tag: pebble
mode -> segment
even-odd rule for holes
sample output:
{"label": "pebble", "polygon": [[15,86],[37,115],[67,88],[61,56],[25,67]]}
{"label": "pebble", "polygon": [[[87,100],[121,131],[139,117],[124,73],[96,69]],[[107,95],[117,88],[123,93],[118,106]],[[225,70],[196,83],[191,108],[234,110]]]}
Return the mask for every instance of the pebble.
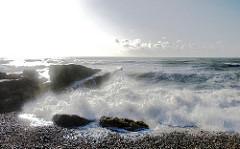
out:
{"label": "pebble", "polygon": [[175,148],[191,148],[195,149],[204,148],[228,148],[235,149],[240,148],[240,134],[236,133],[229,133],[225,132],[213,133],[209,132],[201,131],[197,134],[192,134],[185,132],[173,132],[165,133],[158,135],[153,135],[147,134],[136,138],[138,139],[132,139],[124,137],[117,133],[110,133],[102,138],[96,140],[82,136],[72,139],[63,136],[75,136],[73,130],[62,128],[55,126],[31,127],[28,123],[18,119],[17,113],[9,113],[7,114],[0,114],[0,148],[42,148],[76,148],[83,149],[114,148],[151,148],[155,149],[160,148],[164,148],[168,149]]}

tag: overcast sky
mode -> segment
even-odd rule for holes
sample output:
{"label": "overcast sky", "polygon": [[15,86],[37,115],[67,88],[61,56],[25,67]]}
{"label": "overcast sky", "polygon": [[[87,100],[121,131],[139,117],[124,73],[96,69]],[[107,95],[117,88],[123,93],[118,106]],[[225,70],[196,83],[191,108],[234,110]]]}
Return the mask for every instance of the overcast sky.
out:
{"label": "overcast sky", "polygon": [[208,56],[229,56],[233,57],[240,56],[240,4],[239,0],[70,0],[43,0],[39,1],[27,0],[2,0],[0,3],[0,48],[1,56],[11,56],[15,55],[24,57],[51,56],[161,56],[182,56],[186,57],[191,56],[199,57]]}

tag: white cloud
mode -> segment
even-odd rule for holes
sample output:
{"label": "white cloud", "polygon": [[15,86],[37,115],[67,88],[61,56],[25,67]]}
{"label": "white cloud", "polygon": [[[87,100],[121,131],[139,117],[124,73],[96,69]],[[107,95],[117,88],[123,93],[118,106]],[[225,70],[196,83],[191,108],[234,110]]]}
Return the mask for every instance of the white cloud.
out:
{"label": "white cloud", "polygon": [[[176,44],[169,42],[171,41],[161,40],[160,40],[156,42],[152,42],[150,41],[146,42],[140,39],[135,39],[131,40],[127,39],[116,39],[116,43],[119,44],[124,47],[130,49],[150,49],[154,48],[165,49],[172,48],[173,44],[174,45]],[[166,37],[162,37],[165,39],[166,39]],[[179,45],[179,42],[178,43]]]}
{"label": "white cloud", "polygon": [[145,41],[143,40],[138,38],[136,39],[116,39],[116,43],[126,49],[127,49],[128,52],[136,54],[141,53],[146,53],[150,55],[153,55],[161,53],[161,51],[173,51],[177,52],[177,51],[181,52],[186,51],[192,52],[190,51],[196,51],[200,52],[206,50],[204,51],[214,50],[218,50],[223,48],[223,44],[221,41],[217,41],[212,43],[204,43],[196,42],[184,41],[180,39],[172,41],[168,40],[167,41],[167,37],[161,37],[161,40],[155,41],[157,42]]}

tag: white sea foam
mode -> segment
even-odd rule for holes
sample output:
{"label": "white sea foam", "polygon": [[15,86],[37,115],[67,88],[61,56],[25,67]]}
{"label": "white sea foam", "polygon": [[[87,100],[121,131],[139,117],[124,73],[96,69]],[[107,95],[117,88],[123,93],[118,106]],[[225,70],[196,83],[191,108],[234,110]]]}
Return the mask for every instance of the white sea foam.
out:
{"label": "white sea foam", "polygon": [[47,121],[41,118],[35,117],[37,116],[33,114],[29,114],[23,113],[19,115],[19,118],[26,120],[28,120],[30,122],[30,126],[35,126],[33,127],[40,126],[48,126],[54,124],[50,121]]}
{"label": "white sea foam", "polygon": [[52,116],[57,113],[76,114],[91,119],[98,119],[102,116],[116,116],[129,118],[137,120],[142,120],[149,124],[152,129],[156,129],[163,128],[163,126],[182,127],[196,127],[207,130],[216,131],[235,131],[240,132],[240,92],[236,89],[227,89],[229,88],[218,89],[194,90],[186,88],[181,88],[181,86],[173,87],[168,87],[157,84],[150,84],[146,82],[141,82],[128,76],[126,71],[119,71],[112,76],[110,80],[99,89],[91,89],[81,88],[60,94],[49,92],[41,96],[36,100],[25,105],[23,112],[33,114],[40,118],[47,120],[51,120]]}

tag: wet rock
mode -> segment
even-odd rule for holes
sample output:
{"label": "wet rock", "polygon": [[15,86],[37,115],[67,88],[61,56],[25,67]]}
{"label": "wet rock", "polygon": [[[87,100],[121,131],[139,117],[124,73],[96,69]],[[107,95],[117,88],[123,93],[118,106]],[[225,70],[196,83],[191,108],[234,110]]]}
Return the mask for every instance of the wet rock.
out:
{"label": "wet rock", "polygon": [[19,78],[21,79],[17,79],[2,81],[0,83],[0,113],[4,113],[8,112],[17,111],[21,110],[22,105],[26,102],[35,97],[39,88],[38,84],[34,81],[24,78]]}
{"label": "wet rock", "polygon": [[0,79],[6,79],[7,75],[6,73],[0,72]]}
{"label": "wet rock", "polygon": [[8,74],[6,78],[4,79],[18,79],[23,78],[23,75],[21,74]]}
{"label": "wet rock", "polygon": [[7,79],[18,79],[22,77],[22,75],[20,74],[7,74],[3,72],[0,72],[0,80]]}
{"label": "wet rock", "polygon": [[53,116],[52,120],[54,123],[55,124],[58,126],[66,128],[72,128],[77,127],[84,126],[90,123],[91,122],[93,121],[91,120],[89,120],[85,118],[75,115],[59,114],[57,114]]}
{"label": "wet rock", "polygon": [[23,77],[33,81],[38,82],[39,81],[38,76],[39,78],[39,75],[37,71],[33,69],[27,69],[23,71],[22,75]]}
{"label": "wet rock", "polygon": [[104,116],[100,118],[100,123],[99,121],[100,126],[108,128],[117,128],[124,129],[130,131],[137,131],[145,129],[147,129],[150,127],[142,121],[135,121],[128,119],[124,118],[112,117],[108,117]]}
{"label": "wet rock", "polygon": [[22,105],[26,102],[32,99],[39,93],[39,89],[38,74],[35,70],[24,70],[22,74],[12,74],[0,73],[0,113],[4,113],[8,112],[17,111],[21,110]]}
{"label": "wet rock", "polygon": [[50,78],[51,82],[51,86],[53,90],[58,91],[63,89],[69,86],[76,81],[82,80],[87,78],[99,72],[101,70],[97,69],[92,69],[84,66],[71,64],[69,65],[51,65],[49,71]]}

